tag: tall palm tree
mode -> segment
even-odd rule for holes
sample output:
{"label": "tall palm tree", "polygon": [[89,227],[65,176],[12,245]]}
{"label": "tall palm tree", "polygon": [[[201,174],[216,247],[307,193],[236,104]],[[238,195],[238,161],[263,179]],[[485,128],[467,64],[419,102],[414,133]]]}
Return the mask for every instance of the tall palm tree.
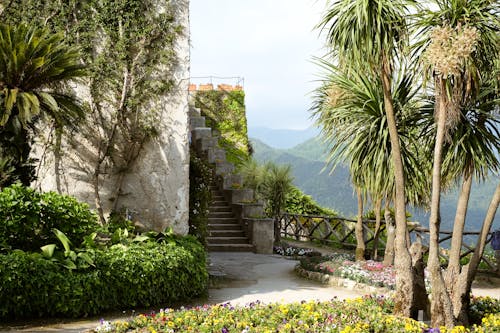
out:
{"label": "tall palm tree", "polygon": [[[474,278],[476,272],[472,265],[461,268],[460,260],[467,210],[473,179],[480,181],[485,181],[490,173],[497,174],[500,166],[498,155],[500,144],[500,133],[498,127],[500,120],[496,111],[500,102],[498,92],[490,85],[495,82],[490,79],[488,84],[482,86],[479,95],[461,108],[460,113],[460,120],[443,146],[442,177],[442,184],[461,182],[461,190],[459,195],[453,229],[449,260],[448,265],[444,273],[444,279],[452,302],[454,320],[463,324],[468,324],[467,309],[469,304],[470,284]],[[433,147],[435,138],[435,125],[432,110],[427,110],[421,114],[424,123],[422,137],[428,139],[426,146]],[[487,81],[488,74],[482,77]]]}
{"label": "tall palm tree", "polygon": [[451,298],[446,288],[439,261],[440,198],[442,181],[441,175],[445,143],[451,140],[452,133],[462,121],[461,111],[465,105],[476,99],[484,83],[483,75],[492,69],[500,53],[499,33],[500,29],[500,5],[498,1],[490,0],[436,0],[434,9],[421,10],[417,23],[421,30],[419,34],[423,42],[416,44],[428,69],[426,72],[434,85],[435,103],[434,116],[436,120],[436,130],[433,161],[431,211],[429,224],[430,234],[430,243],[428,265],[433,293],[431,307],[433,325],[453,326],[455,322]]}
{"label": "tall palm tree", "polygon": [[[319,62],[328,73],[324,79],[324,84],[315,91],[313,110],[313,114],[317,119],[317,123],[322,129],[323,138],[331,145],[328,162],[335,168],[340,162],[348,165],[355,186],[362,189],[364,196],[369,195],[373,198],[380,198],[386,200],[386,213],[389,213],[388,205],[393,199],[395,185],[391,146],[386,114],[384,110],[384,101],[381,81],[375,77],[370,77],[362,72],[345,73],[339,68],[324,61]],[[392,91],[398,125],[398,133],[403,144],[402,155],[405,174],[408,178],[406,192],[406,201],[415,205],[420,204],[426,190],[425,170],[417,157],[419,143],[415,140],[418,122],[414,120],[417,115],[418,99],[416,95],[417,90],[410,75],[400,75],[393,82]],[[426,309],[425,289],[420,289],[418,303],[419,309]],[[364,240],[357,237],[357,258],[362,254],[358,243]],[[362,220],[358,220],[356,231],[362,230]],[[381,203],[377,207],[380,216]],[[423,286],[423,275],[420,279]],[[363,213],[358,211],[358,217]]]}
{"label": "tall palm tree", "polygon": [[392,160],[395,178],[396,237],[396,257],[395,264],[397,273],[396,282],[396,312],[406,316],[415,315],[414,303],[415,299],[414,289],[415,281],[412,269],[412,262],[408,247],[406,236],[407,229],[406,224],[405,181],[403,164],[401,154],[401,146],[398,134],[391,89],[392,84],[393,70],[396,65],[395,59],[399,56],[407,41],[408,33],[406,18],[408,13],[408,5],[414,1],[398,0],[337,0],[332,3],[318,27],[328,30],[327,41],[333,50],[341,66],[352,67],[363,63],[379,77],[382,83],[385,109],[392,151]]}
{"label": "tall palm tree", "polygon": [[56,34],[51,34],[45,30],[24,25],[12,26],[0,24],[0,142],[2,151],[13,159],[11,166],[15,167],[18,178],[27,186],[33,179],[33,168],[29,156],[31,145],[30,136],[34,131],[37,120],[44,116],[51,118],[57,126],[74,124],[76,119],[84,113],[81,106],[73,96],[63,93],[65,83],[84,74],[83,66],[79,63],[79,54],[77,50],[64,44],[62,35]]}

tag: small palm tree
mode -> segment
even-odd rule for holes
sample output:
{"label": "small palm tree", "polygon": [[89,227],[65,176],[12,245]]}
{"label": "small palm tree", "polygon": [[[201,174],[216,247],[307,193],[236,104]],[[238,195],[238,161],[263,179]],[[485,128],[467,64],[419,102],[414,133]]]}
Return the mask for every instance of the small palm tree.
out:
{"label": "small palm tree", "polygon": [[0,143],[4,155],[8,155],[13,158],[12,165],[16,170],[22,183],[28,185],[33,179],[33,172],[32,161],[29,157],[31,142],[30,136],[34,133],[36,121],[45,115],[53,120],[56,126],[74,125],[76,119],[83,115],[83,110],[79,102],[69,94],[63,93],[66,83],[73,79],[83,76],[85,67],[80,63],[78,50],[66,45],[61,34],[51,34],[46,30],[25,25],[11,26],[0,24]]}
{"label": "small palm tree", "polygon": [[271,215],[274,219],[275,241],[276,245],[280,243],[280,231],[279,220],[281,212],[285,206],[288,195],[293,190],[293,177],[291,174],[291,165],[285,165],[281,166],[273,163],[268,163],[266,166],[266,170],[261,189],[262,196],[265,200]]}

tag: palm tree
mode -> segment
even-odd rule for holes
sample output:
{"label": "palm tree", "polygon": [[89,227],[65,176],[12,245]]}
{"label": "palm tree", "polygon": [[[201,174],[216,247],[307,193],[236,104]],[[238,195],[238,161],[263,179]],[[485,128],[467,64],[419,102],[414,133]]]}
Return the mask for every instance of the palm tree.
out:
{"label": "palm tree", "polygon": [[408,5],[414,1],[398,0],[338,0],[333,2],[321,22],[319,26],[328,31],[327,40],[338,60],[340,65],[347,67],[357,66],[364,63],[382,82],[385,112],[387,116],[387,123],[389,130],[395,179],[396,238],[396,257],[395,264],[397,272],[396,285],[396,313],[410,317],[416,310],[414,306],[414,277],[412,271],[412,262],[407,243],[406,234],[405,178],[401,152],[401,146],[398,134],[391,89],[392,84],[393,70],[396,65],[395,59],[402,54],[402,50],[407,42],[407,23]]}
{"label": "palm tree", "polygon": [[281,212],[285,206],[288,195],[293,190],[293,177],[291,174],[291,165],[277,165],[273,163],[268,163],[265,167],[265,172],[260,191],[261,191],[263,198],[265,198],[268,209],[271,215],[274,219],[275,241],[276,245],[280,243],[280,231],[279,220]]}
{"label": "palm tree", "polygon": [[[35,130],[35,124],[41,117],[46,116],[53,120],[57,127],[75,123],[75,120],[83,114],[83,109],[76,99],[70,95],[62,93],[65,83],[84,74],[83,67],[79,61],[79,54],[77,50],[64,44],[62,35],[49,33],[45,30],[24,25],[12,26],[0,24],[0,141],[2,153],[12,158],[11,167],[15,168],[15,172],[22,183],[28,185],[34,179],[32,161],[29,156],[31,148],[31,140],[30,136]],[[2,185],[8,185],[8,181]]]}
{"label": "palm tree", "polygon": [[[427,68],[427,76],[431,78],[434,86],[435,102],[434,116],[436,120],[436,130],[433,161],[431,211],[429,224],[430,234],[430,243],[428,265],[433,293],[431,307],[433,325],[453,326],[455,322],[451,298],[446,289],[439,261],[440,198],[442,181],[442,166],[445,143],[451,141],[452,133],[463,120],[461,112],[465,105],[476,99],[484,82],[482,76],[493,68],[500,52],[499,34],[500,26],[499,14],[500,8],[498,1],[486,0],[435,0],[436,10],[422,10],[417,25],[422,28],[419,34],[423,41],[417,45]],[[464,192],[470,186],[466,182]],[[466,201],[462,200],[461,206],[466,205]],[[455,265],[455,258],[450,269]]]}
{"label": "palm tree", "polygon": [[[453,131],[449,135],[449,140],[443,144],[442,179],[442,184],[461,181],[462,184],[457,206],[453,229],[449,260],[444,276],[453,309],[453,316],[456,321],[466,325],[468,323],[467,310],[469,303],[470,286],[476,273],[472,265],[462,268],[460,262],[460,258],[469,197],[474,177],[478,181],[485,181],[490,173],[498,173],[500,162],[497,155],[500,147],[500,133],[498,129],[499,119],[495,111],[498,107],[498,93],[491,85],[494,81],[490,79],[488,84],[482,87],[478,96],[460,109],[460,120]],[[433,147],[435,138],[435,125],[432,109],[422,113],[422,120],[426,123],[421,138],[429,138],[425,146]],[[487,81],[488,74],[482,77]],[[477,248],[485,246],[481,243]]]}

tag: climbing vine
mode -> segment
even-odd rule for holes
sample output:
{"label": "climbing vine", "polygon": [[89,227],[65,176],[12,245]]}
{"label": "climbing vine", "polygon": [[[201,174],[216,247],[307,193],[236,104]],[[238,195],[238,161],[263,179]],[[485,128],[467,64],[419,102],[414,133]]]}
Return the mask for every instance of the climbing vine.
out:
{"label": "climbing vine", "polygon": [[219,131],[221,135],[219,143],[226,151],[228,161],[238,165],[249,157],[250,153],[250,147],[247,134],[247,126],[244,99],[245,96],[242,90],[227,91],[221,90],[214,90],[210,91],[197,91],[195,97],[195,106],[200,108],[207,121],[207,126],[211,127]]}
{"label": "climbing vine", "polygon": [[57,32],[63,32],[68,43],[79,45],[83,55],[82,60],[89,69],[89,77],[84,86],[79,86],[74,90],[85,96],[89,113],[85,123],[78,128],[79,135],[60,133],[66,140],[56,139],[51,141],[56,159],[56,176],[58,180],[64,170],[57,161],[61,151],[61,141],[79,152],[72,155],[72,167],[77,169],[93,187],[96,205],[101,222],[105,223],[103,204],[100,192],[105,179],[115,182],[111,192],[112,210],[116,210],[125,175],[140,154],[144,144],[163,130],[157,127],[161,119],[161,103],[165,103],[168,96],[175,92],[176,82],[174,76],[177,64],[175,45],[177,38],[183,34],[183,28],[176,19],[179,9],[186,5],[184,0],[169,1],[141,0],[19,0],[5,2],[0,14],[3,20],[13,23],[24,21],[45,26]]}

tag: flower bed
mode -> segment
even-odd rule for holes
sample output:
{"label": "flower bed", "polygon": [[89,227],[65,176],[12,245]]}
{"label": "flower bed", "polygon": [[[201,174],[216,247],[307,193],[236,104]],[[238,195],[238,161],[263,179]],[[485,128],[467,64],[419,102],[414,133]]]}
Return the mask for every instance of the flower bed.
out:
{"label": "flower bed", "polygon": [[480,326],[476,325],[470,328],[458,327],[452,330],[441,328],[430,329],[424,323],[415,321],[411,319],[397,317],[391,314],[393,307],[393,301],[384,297],[366,296],[358,299],[343,301],[334,300],[327,302],[306,302],[287,304],[273,304],[267,305],[256,302],[243,307],[234,307],[229,304],[197,307],[190,309],[181,309],[176,311],[171,309],[161,310],[157,313],[139,315],[131,320],[112,323],[102,321],[100,326],[96,328],[93,332],[218,332],[225,333],[236,332],[240,333],[261,332],[293,332],[297,333],[314,332],[360,333],[369,332],[377,333],[408,332],[420,333],[427,332],[455,333],[462,332],[500,332],[500,314],[488,314],[484,317]]}
{"label": "flower bed", "polygon": [[336,254],[317,258],[305,258],[300,261],[300,267],[305,270],[339,277],[374,286],[387,288],[393,290],[395,287],[395,269],[391,266],[384,266],[382,263],[370,260],[362,262],[353,262],[353,255],[345,254]]}

